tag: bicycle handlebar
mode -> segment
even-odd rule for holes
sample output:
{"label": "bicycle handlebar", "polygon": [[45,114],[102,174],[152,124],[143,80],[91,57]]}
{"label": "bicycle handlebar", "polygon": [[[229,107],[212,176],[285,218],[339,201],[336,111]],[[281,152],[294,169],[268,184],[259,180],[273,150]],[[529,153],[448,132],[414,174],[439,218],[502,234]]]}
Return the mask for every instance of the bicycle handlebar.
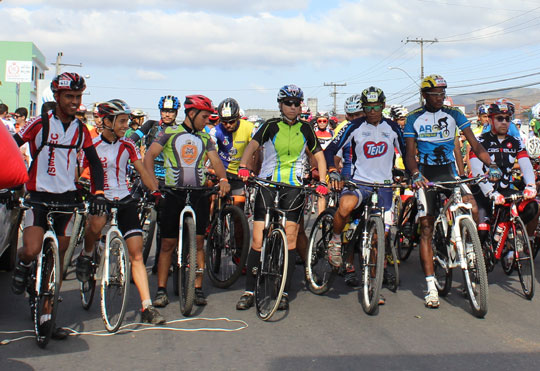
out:
{"label": "bicycle handlebar", "polygon": [[446,188],[444,189],[453,188],[459,184],[473,183],[477,184],[487,179],[487,177],[483,175],[481,176],[464,179],[459,179],[448,181],[446,181],[428,182],[428,187],[441,188]]}
{"label": "bicycle handlebar", "polygon": [[256,184],[265,187],[267,187],[268,184],[273,185],[277,187],[287,188],[298,189],[310,192],[315,192],[315,188],[310,186],[303,185],[299,186],[268,180],[256,177],[248,177],[248,182]]}

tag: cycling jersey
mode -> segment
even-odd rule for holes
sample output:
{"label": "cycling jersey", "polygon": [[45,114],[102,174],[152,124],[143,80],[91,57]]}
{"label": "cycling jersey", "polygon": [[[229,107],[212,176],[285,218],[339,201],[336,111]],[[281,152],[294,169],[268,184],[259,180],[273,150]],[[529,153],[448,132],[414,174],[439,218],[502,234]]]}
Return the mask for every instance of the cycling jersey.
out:
{"label": "cycling jersey", "polygon": [[[30,167],[29,180],[26,184],[26,190],[53,193],[63,193],[77,190],[74,182],[77,165],[77,155],[78,151],[92,146],[92,140],[86,125],[80,124],[78,119],[74,119],[66,127],[50,110],[48,114],[49,122],[49,130],[47,140],[42,150],[37,153],[42,143],[42,132],[43,128],[41,116],[36,117],[21,129],[14,137],[17,142],[29,142],[34,164]],[[79,141],[79,135],[83,135],[78,148],[74,148]]]}
{"label": "cycling jersey", "polygon": [[[342,159],[342,164],[341,175],[343,179],[350,179],[351,175],[352,155],[352,148],[350,143],[347,143],[335,154]],[[343,121],[336,129],[333,139],[334,139],[339,135],[340,131],[345,129],[350,123],[349,121]]]}
{"label": "cycling jersey", "polygon": [[[162,121],[148,120],[141,127],[131,133],[129,139],[136,143],[146,136],[145,140],[145,144],[146,148],[149,148],[151,144],[159,135],[165,128],[170,127],[176,127],[176,122],[173,122],[173,125],[168,126],[163,124]],[[159,178],[165,178],[165,169],[163,165],[164,160],[162,152],[155,158],[154,170],[155,176]]]}
{"label": "cycling jersey", "polygon": [[207,133],[200,131],[194,131],[183,124],[172,127],[167,127],[161,132],[156,140],[163,148],[162,152],[164,160],[165,176],[165,185],[170,187],[183,186],[203,186],[207,178],[204,172],[205,153],[215,150],[215,145]]}
{"label": "cycling jersey", "polygon": [[[134,162],[141,159],[140,153],[134,142],[124,137],[117,140],[111,143],[101,135],[92,141],[100,159],[104,173],[104,188],[105,198],[109,200],[121,200],[130,194],[128,187],[127,170],[128,160]],[[86,159],[83,166],[88,166]],[[92,191],[94,191],[94,186],[92,181]]]}
{"label": "cycling jersey", "polygon": [[240,120],[235,132],[230,132],[225,129],[221,123],[215,127],[215,135],[217,146],[218,154],[227,172],[233,174],[238,174],[239,164],[245,149],[251,139],[251,137],[254,126],[251,122],[241,119]]}
{"label": "cycling jersey", "polygon": [[368,182],[387,182],[392,180],[392,171],[394,156],[394,149],[396,149],[401,153],[405,153],[405,147],[402,134],[398,124],[390,120],[384,119],[377,125],[373,125],[368,123],[365,118],[360,118],[354,120],[342,130],[330,144],[325,151],[325,156],[328,167],[334,166],[334,156],[340,149],[350,142],[352,153],[352,179]]}
{"label": "cycling jersey", "polygon": [[253,139],[263,146],[263,155],[264,157],[259,176],[263,178],[269,178],[274,181],[281,182],[292,185],[298,185],[302,184],[302,177],[303,169],[302,165],[306,149],[310,151],[314,154],[322,150],[311,125],[307,123],[297,122],[292,125],[287,124],[280,119],[270,119],[258,130]]}
{"label": "cycling jersey", "polygon": [[328,128],[324,130],[322,130],[318,128],[315,128],[315,133],[323,150],[330,144],[334,135],[333,131]]}
{"label": "cycling jersey", "polygon": [[455,161],[454,154],[454,141],[457,130],[463,130],[470,127],[470,123],[459,109],[445,106],[435,112],[428,112],[425,107],[419,108],[408,114],[404,130],[404,138],[415,138],[417,143],[419,163],[425,165],[446,165]]}

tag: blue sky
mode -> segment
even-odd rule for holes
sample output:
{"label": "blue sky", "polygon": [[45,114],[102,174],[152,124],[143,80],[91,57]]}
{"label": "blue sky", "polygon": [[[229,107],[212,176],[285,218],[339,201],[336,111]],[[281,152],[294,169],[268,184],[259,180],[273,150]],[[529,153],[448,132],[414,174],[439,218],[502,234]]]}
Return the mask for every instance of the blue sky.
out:
{"label": "blue sky", "polygon": [[[223,1],[219,0],[95,0],[85,3],[75,0],[2,0],[0,4],[0,17],[3,21],[0,40],[33,41],[46,56],[48,62],[53,62],[58,51],[63,51],[65,63],[82,63],[85,67],[69,69],[90,76],[85,103],[117,98],[125,99],[132,107],[144,108],[155,119],[157,102],[161,95],[174,94],[182,98],[187,94],[203,93],[216,103],[229,96],[236,98],[243,108],[276,108],[275,96],[280,86],[292,82],[304,89],[306,96],[318,98],[320,110],[332,109],[331,88],[322,85],[326,82],[348,83],[338,89],[338,112],[342,112],[343,100],[371,85],[383,88],[390,103],[412,104],[418,100],[416,84],[420,71],[420,49],[418,44],[401,42],[409,38],[439,39],[438,43],[426,46],[424,52],[425,74],[439,73],[448,81],[450,95],[532,84],[540,81],[540,1],[436,0],[322,1],[296,0]],[[53,67],[47,76],[52,79]]]}

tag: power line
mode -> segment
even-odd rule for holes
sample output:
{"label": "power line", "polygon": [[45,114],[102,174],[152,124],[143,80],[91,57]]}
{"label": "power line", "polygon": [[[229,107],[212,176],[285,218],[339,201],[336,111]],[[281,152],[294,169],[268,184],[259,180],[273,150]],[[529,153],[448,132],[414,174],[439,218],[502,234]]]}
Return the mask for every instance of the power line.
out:
{"label": "power line", "polygon": [[461,96],[477,94],[483,94],[508,90],[523,88],[538,85],[540,85],[540,82],[536,82],[532,83],[516,86],[489,90],[473,92],[465,93],[453,94],[450,96],[454,97],[457,96]]}

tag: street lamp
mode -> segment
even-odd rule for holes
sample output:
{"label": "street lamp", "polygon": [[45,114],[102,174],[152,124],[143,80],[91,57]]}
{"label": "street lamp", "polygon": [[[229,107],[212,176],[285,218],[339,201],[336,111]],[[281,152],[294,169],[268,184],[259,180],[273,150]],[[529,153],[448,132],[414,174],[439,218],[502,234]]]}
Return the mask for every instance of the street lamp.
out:
{"label": "street lamp", "polygon": [[[417,85],[420,90],[421,87],[415,79],[405,70],[399,67],[388,67],[389,70],[399,70],[406,74],[407,77]],[[420,91],[419,102],[421,107],[423,105],[423,101],[422,96]]]}

